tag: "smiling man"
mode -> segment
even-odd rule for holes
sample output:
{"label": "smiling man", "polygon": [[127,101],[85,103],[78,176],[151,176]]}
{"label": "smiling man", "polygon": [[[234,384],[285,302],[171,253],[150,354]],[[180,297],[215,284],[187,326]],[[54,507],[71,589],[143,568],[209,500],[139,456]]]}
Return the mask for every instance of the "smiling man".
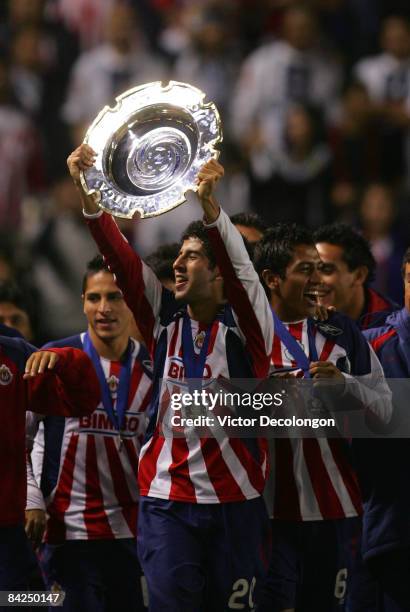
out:
{"label": "smiling man", "polygon": [[83,283],[83,305],[88,324],[87,332],[46,345],[55,347],[70,346],[84,350],[91,358],[99,380],[102,400],[94,414],[88,417],[60,420],[50,417],[44,418],[44,455],[41,486],[47,505],[48,519],[45,538],[47,543],[45,557],[49,559],[48,573],[51,587],[55,581],[67,593],[63,608],[71,612],[107,612],[114,609],[129,610],[143,610],[136,545],[138,497],[137,474],[139,452],[147,424],[146,411],[151,397],[151,384],[148,353],[144,347],[130,336],[133,323],[133,317],[113,276],[99,255],[88,263]]}
{"label": "smiling man", "polygon": [[[196,432],[186,428],[182,437],[162,436],[162,426],[172,415],[168,387],[190,384],[188,379],[263,378],[268,374],[273,331],[273,323],[268,301],[247,253],[243,240],[215,199],[214,188],[225,172],[217,160],[210,160],[198,172],[198,197],[205,220],[189,226],[182,237],[180,252],[174,263],[175,279],[175,296],[163,287],[150,269],[142,261],[120,233],[112,217],[99,209],[93,198],[81,192],[85,215],[94,238],[116,277],[154,359],[154,397],[147,439],[141,451],[139,478],[141,493],[138,542],[140,559],[147,579],[151,612],[197,612],[204,609],[220,612],[230,609],[254,610],[255,586],[265,571],[268,522],[262,496],[266,475],[266,442],[260,439],[245,440],[228,438],[219,431],[212,431],[209,437],[199,438]],[[67,159],[72,178],[81,190],[80,173],[93,165],[96,154],[86,145],[82,145]]]}
{"label": "smiling man", "polygon": [[344,224],[336,223],[319,228],[314,235],[317,250],[322,261],[320,268],[321,278],[323,285],[320,295],[320,302],[326,306],[332,305],[339,311],[356,321],[362,330],[382,325],[387,315],[397,307],[391,300],[371,289],[369,285],[373,278],[376,263],[370,249],[369,243],[356,231],[351,227]]}
{"label": "smiling man", "polygon": [[[358,517],[361,513],[361,498],[355,474],[351,466],[348,444],[341,438],[328,439],[323,437],[298,439],[293,437],[276,439],[271,447],[272,466],[266,497],[273,521],[273,548],[270,572],[258,610],[265,611],[331,612],[341,609],[346,588],[349,560],[348,542],[359,528]],[[275,327],[271,361],[271,376],[278,372],[283,375],[339,382],[347,408],[351,395],[366,406],[368,389],[376,388],[381,402],[370,407],[382,418],[388,418],[390,409],[389,394],[385,388],[380,363],[357,327],[348,317],[333,312],[326,321],[316,321],[314,317],[318,299],[324,290],[319,270],[321,262],[310,231],[295,224],[279,224],[266,232],[256,247],[254,263],[264,283],[271,304]]]}

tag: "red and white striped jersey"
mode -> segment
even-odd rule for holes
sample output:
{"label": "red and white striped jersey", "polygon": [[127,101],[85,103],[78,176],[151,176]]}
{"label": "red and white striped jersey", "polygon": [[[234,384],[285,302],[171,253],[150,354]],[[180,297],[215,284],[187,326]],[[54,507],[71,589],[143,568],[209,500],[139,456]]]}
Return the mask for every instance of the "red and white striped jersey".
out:
{"label": "red and white striped jersey", "polygon": [[[318,438],[282,438],[270,441],[271,469],[265,494],[269,512],[275,519],[302,521],[345,518],[360,515],[362,510],[361,499],[356,475],[352,466],[348,441],[341,438]],[[353,322],[338,313],[330,318],[329,322],[317,323],[312,331],[318,359],[322,361],[330,361],[339,367],[350,382],[348,389],[356,393],[353,382],[357,383],[357,395],[361,400],[378,388],[381,390],[379,407],[373,404],[374,411],[380,410],[380,417],[387,418],[389,408],[387,404],[390,394],[386,392],[383,374],[378,359]],[[279,369],[296,367],[296,362],[275,334],[272,352],[271,373]],[[305,353],[309,358],[308,320],[285,324],[292,336],[299,342]],[[301,370],[294,373],[304,376]]]}
{"label": "red and white striped jersey", "polygon": [[[147,424],[146,412],[151,398],[151,382],[146,363],[142,364],[140,344],[132,339],[131,376],[127,409],[125,415],[125,424],[119,437],[101,402],[91,415],[78,418],[57,419],[49,416],[44,419],[44,453],[41,486],[44,495],[49,516],[45,540],[53,544],[65,540],[108,539],[132,537],[136,536],[138,491],[137,480],[138,458]],[[100,361],[112,396],[115,410],[121,363],[116,361],[110,361],[101,357]],[[82,346],[84,334],[57,342],[69,345]]]}
{"label": "red and white striped jersey", "polygon": [[[183,360],[182,328],[187,309],[176,302],[172,293],[163,288],[151,269],[144,264],[122,236],[110,215],[97,213],[88,218],[90,228],[102,254],[113,272],[148,346],[154,355],[155,371],[154,387],[155,391],[150,422],[148,439],[141,451],[139,470],[140,495],[196,503],[217,503],[253,499],[261,494],[265,485],[267,466],[266,441],[259,439],[248,440],[227,438],[223,431],[211,429],[209,437],[199,438],[194,429],[184,428],[184,437],[165,437],[161,435],[161,424],[169,421],[172,410],[170,406],[169,387],[186,384]],[[211,325],[210,338],[202,378],[212,380],[222,377],[231,378],[264,378],[268,373],[273,333],[273,323],[269,303],[246,251],[242,237],[222,210],[217,221],[206,227],[224,282],[224,290],[228,303],[223,306]],[[200,345],[203,329],[191,320],[194,345]]]}

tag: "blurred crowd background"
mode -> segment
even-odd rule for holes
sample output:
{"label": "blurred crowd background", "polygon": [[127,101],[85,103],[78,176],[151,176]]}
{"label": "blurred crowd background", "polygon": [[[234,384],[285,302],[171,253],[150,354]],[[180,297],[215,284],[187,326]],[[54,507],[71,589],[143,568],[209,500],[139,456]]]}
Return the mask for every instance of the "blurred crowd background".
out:
{"label": "blurred crowd background", "polygon": [[[200,87],[216,104],[222,116],[224,137],[221,160],[227,170],[219,198],[227,212],[256,211],[270,224],[280,220],[294,220],[312,227],[337,219],[356,226],[371,243],[377,263],[376,288],[400,303],[402,299],[400,260],[409,243],[410,195],[410,0],[160,0],[2,0],[0,7],[0,282],[15,280],[28,298],[36,323],[36,341],[48,340],[78,332],[83,326],[79,288],[85,264],[96,251],[82,220],[78,196],[66,170],[66,156],[81,142],[86,129],[101,108],[129,87],[156,80],[181,80]],[[162,243],[178,240],[181,229],[199,213],[186,205],[158,219],[120,223],[125,234],[146,256]]]}

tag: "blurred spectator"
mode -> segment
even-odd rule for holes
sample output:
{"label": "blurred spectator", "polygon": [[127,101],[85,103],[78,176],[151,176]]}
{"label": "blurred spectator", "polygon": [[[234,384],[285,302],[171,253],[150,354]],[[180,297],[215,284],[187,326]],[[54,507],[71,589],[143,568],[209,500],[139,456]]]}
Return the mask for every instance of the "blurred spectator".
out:
{"label": "blurred spectator", "polygon": [[366,86],[373,105],[373,110],[378,113],[383,123],[383,149],[386,153],[383,159],[384,175],[390,180],[399,179],[405,172],[410,163],[409,149],[410,105],[410,23],[406,18],[391,16],[384,21],[381,34],[382,53],[372,57],[362,59],[356,66],[354,72],[356,77]]}
{"label": "blurred spectator", "polygon": [[38,119],[42,111],[44,96],[44,78],[45,74],[41,52],[41,31],[38,26],[30,24],[20,26],[14,33],[10,43],[10,53],[11,79],[14,91],[20,107],[31,116]]}
{"label": "blurred spectator", "polygon": [[103,107],[107,104],[112,104],[116,95],[131,87],[160,79],[165,76],[165,69],[161,62],[146,51],[141,31],[137,27],[135,14],[131,7],[121,3],[115,5],[108,14],[106,25],[106,42],[87,52],[81,54],[73,67],[67,99],[63,108],[63,116],[66,121],[74,130],[74,144],[81,142],[85,129]]}
{"label": "blurred spectator", "polygon": [[158,45],[162,53],[168,58],[171,63],[175,62],[176,58],[189,46],[190,40],[189,28],[192,20],[192,13],[197,14],[201,8],[193,4],[182,7],[173,2],[164,3],[161,11],[161,15],[163,23],[162,29],[158,37]]}
{"label": "blurred spectator", "polygon": [[22,198],[29,190],[33,192],[39,191],[45,187],[44,161],[37,133],[29,118],[16,107],[14,95],[11,85],[9,67],[4,57],[0,57],[0,206],[0,226],[3,231],[11,230],[17,233],[20,227]]}
{"label": "blurred spectator", "polygon": [[234,44],[234,32],[233,15],[223,6],[212,4],[206,7],[192,19],[190,31],[190,44],[180,55],[174,69],[174,79],[192,84],[206,93],[208,100],[212,100],[216,105],[223,119],[230,103],[233,87],[238,75],[240,55],[239,50]]}
{"label": "blurred spectator", "polygon": [[16,275],[15,264],[13,260],[12,246],[6,236],[1,234],[0,237],[0,283],[10,282],[14,279]]}
{"label": "blurred spectator", "polygon": [[252,183],[252,207],[269,225],[281,221],[297,221],[313,227],[327,220],[330,214],[328,203],[331,175],[331,152],[325,141],[321,118],[316,112],[301,106],[294,106],[289,109],[282,138],[271,151],[264,151],[253,158],[254,176],[258,176],[258,180],[254,179]]}
{"label": "blurred spectator", "polygon": [[363,233],[365,237],[370,243],[372,252],[376,262],[375,279],[372,286],[378,291],[385,294],[397,303],[402,304],[403,300],[403,283],[401,273],[401,264],[406,247],[405,243],[395,223],[397,212],[392,191],[385,185],[374,183],[367,188],[363,196],[360,208],[360,216]]}
{"label": "blurred spectator", "polygon": [[[14,234],[6,233],[8,234],[0,233],[0,302],[7,304],[0,308],[0,320],[4,315],[4,324],[9,325],[10,323],[5,321],[16,314],[8,305],[16,303],[18,307],[27,312],[31,321],[31,332],[28,336],[32,342],[38,340],[39,325],[38,312],[35,307],[38,303],[38,294],[35,287],[29,264],[27,255],[16,240]],[[20,314],[17,313],[19,322],[21,320]],[[24,336],[27,332],[27,328],[23,334]]]}
{"label": "blurred spectator", "polygon": [[65,97],[69,72],[78,52],[78,40],[51,12],[46,10],[46,0],[8,0],[8,20],[4,22],[0,28],[0,44],[11,54],[12,70],[12,82],[16,89],[16,96],[19,104],[35,118],[39,125],[46,152],[48,174],[51,174],[60,168],[65,159],[69,143],[65,129],[60,117],[60,108]]}
{"label": "blurred spectator", "polygon": [[380,12],[379,1],[369,0],[312,0],[311,5],[317,10],[321,28],[333,46],[337,49],[347,68],[351,67],[361,56],[372,53],[377,50],[378,34],[380,23]]}
{"label": "blurred spectator", "polygon": [[317,47],[318,33],[317,23],[314,15],[305,7],[291,7],[285,13],[283,23],[283,39],[262,46],[256,50],[246,59],[242,68],[237,90],[232,96],[232,125],[235,136],[247,152],[252,164],[252,172],[255,177],[267,176],[274,171],[273,164],[270,171],[265,162],[271,156],[272,150],[277,150],[284,130],[289,103],[301,103],[310,104],[325,112],[326,116],[330,115],[341,85],[341,73],[338,65],[327,55]]}
{"label": "blurred spectator", "polygon": [[99,44],[104,40],[105,34],[105,28],[108,16],[113,7],[121,3],[125,3],[135,8],[140,20],[144,25],[144,33],[150,45],[154,46],[162,23],[161,17],[158,13],[158,9],[162,6],[156,7],[154,0],[54,0],[55,10],[67,27],[78,34],[82,49],[89,49]]}
{"label": "blurred spectator", "polygon": [[334,208],[332,215],[336,221],[353,222],[356,218],[356,206],[358,202],[360,188],[370,182],[388,178],[384,176],[382,136],[377,117],[372,110],[368,92],[363,84],[356,82],[351,82],[347,87],[342,97],[340,114],[338,118],[333,124],[329,133],[329,143],[332,149],[334,158],[334,181],[331,200]]}
{"label": "blurred spectator", "polygon": [[[256,210],[269,222],[291,218],[312,225],[335,219],[358,225],[359,211],[365,231],[375,245],[383,290],[387,276],[385,258],[401,248],[397,227],[395,208],[379,202],[391,197],[374,188],[369,212],[367,199],[360,200],[365,185],[407,186],[397,194],[402,197],[401,223],[409,222],[410,162],[410,0],[346,0],[240,0],[3,0],[0,4],[0,50],[8,60],[0,59],[0,222],[6,236],[0,236],[0,280],[10,278],[30,288],[34,280],[40,284],[45,337],[70,334],[83,320],[77,303],[79,270],[94,252],[85,235],[77,204],[77,194],[60,178],[72,135],[77,143],[84,130],[105,104],[112,104],[115,96],[130,87],[168,76],[166,66],[152,51],[157,47],[173,67],[172,77],[199,86],[217,105],[223,117],[224,140],[221,150],[226,176],[217,193],[228,214]],[[162,217],[136,222],[118,221],[131,242],[136,232],[138,249],[145,255],[164,242],[179,240],[181,228],[198,216],[196,207],[186,204]],[[380,34],[382,53],[360,60],[351,71],[351,62],[379,50],[375,44]],[[34,245],[34,275],[29,271],[29,245]],[[250,53],[241,68],[236,85],[239,54]],[[349,84],[340,100],[341,81]],[[80,44],[87,51],[79,55]],[[53,183],[49,190],[47,176]]]}
{"label": "blurred spectator", "polygon": [[[50,340],[74,334],[84,323],[80,296],[83,273],[86,263],[95,255],[95,247],[85,226],[78,194],[69,176],[64,176],[56,180],[51,191],[51,200],[48,206],[48,214],[44,214],[43,222],[39,234],[32,243],[33,267],[32,276],[38,290],[41,316],[40,326],[45,340]],[[39,203],[46,211],[46,202]]]}
{"label": "blurred spectator", "polygon": [[12,30],[17,27],[23,24],[29,24],[39,23],[44,18],[45,0],[6,0],[8,24]]}
{"label": "blurred spectator", "polygon": [[104,34],[104,28],[108,13],[118,0],[56,0],[57,8],[57,12],[70,30],[74,31],[78,34],[82,48],[90,48],[101,42]]}
{"label": "blurred spectator", "polygon": [[23,293],[18,286],[11,282],[0,283],[0,323],[18,330],[28,342],[35,343],[34,323],[35,319],[33,305],[30,300],[30,298]]}
{"label": "blurred spectator", "polygon": [[[397,15],[399,14],[408,18],[410,18],[410,8],[408,0],[379,0],[380,9],[382,16]],[[373,0],[366,0],[371,2]],[[364,1],[362,0],[355,0],[358,1]]]}

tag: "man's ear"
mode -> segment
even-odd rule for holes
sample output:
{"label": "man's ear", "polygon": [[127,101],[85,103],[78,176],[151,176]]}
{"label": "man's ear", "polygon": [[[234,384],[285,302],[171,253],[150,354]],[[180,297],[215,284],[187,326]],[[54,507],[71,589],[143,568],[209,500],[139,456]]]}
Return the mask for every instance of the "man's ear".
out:
{"label": "man's ear", "polygon": [[354,283],[357,285],[364,285],[367,279],[369,272],[367,266],[363,265],[361,266],[360,266],[354,270],[354,276],[355,278]]}
{"label": "man's ear", "polygon": [[212,281],[215,280],[223,280],[223,277],[218,266],[216,264],[212,271],[213,272]]}
{"label": "man's ear", "polygon": [[279,275],[275,273],[268,269],[264,269],[261,275],[266,286],[272,291],[277,290],[280,284],[281,279]]}

